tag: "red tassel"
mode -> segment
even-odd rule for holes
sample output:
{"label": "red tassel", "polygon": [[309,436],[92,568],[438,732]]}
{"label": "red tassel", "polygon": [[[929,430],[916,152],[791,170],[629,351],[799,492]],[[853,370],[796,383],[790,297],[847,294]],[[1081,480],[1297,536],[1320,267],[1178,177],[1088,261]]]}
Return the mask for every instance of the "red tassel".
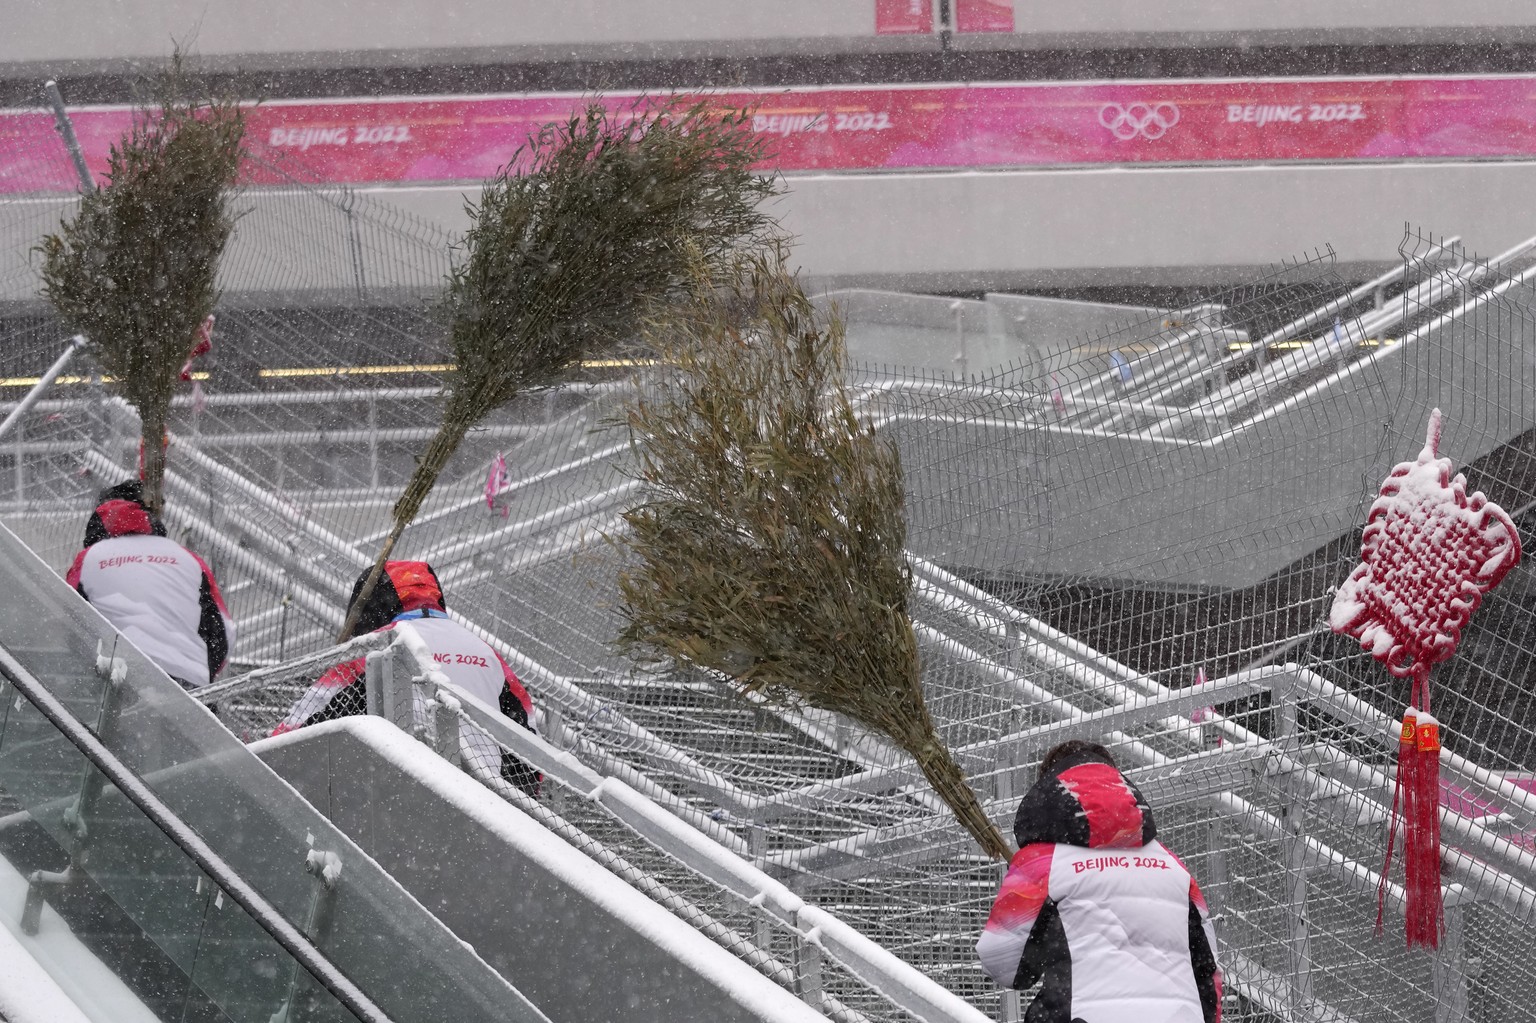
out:
{"label": "red tassel", "polygon": [[1440,740],[1438,722],[1427,710],[1418,710],[1416,717],[1415,739],[1411,755],[1415,764],[1404,784],[1413,788],[1404,822],[1404,857],[1406,881],[1405,931],[1408,945],[1437,949],[1443,928],[1443,907],[1441,893],[1439,791],[1439,762]]}
{"label": "red tassel", "polygon": [[1408,804],[1416,788],[1410,782],[1410,777],[1417,763],[1416,746],[1416,711],[1410,706],[1405,712],[1401,725],[1392,806],[1389,820],[1386,853],[1380,877],[1378,893],[1378,912],[1375,931],[1377,937],[1382,936],[1386,893],[1395,848],[1402,821],[1409,815]]}

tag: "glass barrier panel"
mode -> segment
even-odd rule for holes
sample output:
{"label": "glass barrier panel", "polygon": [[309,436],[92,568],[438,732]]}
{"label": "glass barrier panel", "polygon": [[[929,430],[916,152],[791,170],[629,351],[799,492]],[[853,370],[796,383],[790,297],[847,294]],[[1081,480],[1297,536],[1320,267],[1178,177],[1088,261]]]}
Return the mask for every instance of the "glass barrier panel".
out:
{"label": "glass barrier panel", "polygon": [[[77,909],[71,924],[84,928],[80,936],[157,1013],[168,1019],[267,1023],[297,993],[288,1023],[346,1023],[357,1018],[314,982],[281,946],[235,902],[224,895],[187,854],[114,787],[102,784],[83,815],[76,812],[83,782],[87,792],[104,781],[96,767],[14,688],[0,680],[0,788],[27,812],[33,825],[53,841],[51,870],[63,871],[72,861],[85,877],[69,886],[86,887],[110,901],[114,911]],[[150,963],[130,947],[116,919],[119,915],[132,922],[162,955]]]}
{"label": "glass barrier panel", "polygon": [[[229,732],[217,719],[126,640],[10,531],[0,526],[0,563],[5,564],[6,584],[0,586],[0,644],[53,695],[96,731],[103,744],[132,770],[231,867],[295,927],[305,926],[315,883],[304,867],[312,848],[336,853],[344,865],[338,893],[334,952],[327,956],[388,1015],[400,1019],[454,1018],[457,1023],[543,1021],[543,1015]],[[121,695],[104,728],[96,728],[109,682],[95,671],[98,643],[126,667]],[[18,782],[40,787],[46,798],[64,798],[71,785],[50,783],[29,773]],[[415,969],[401,970],[401,951],[407,949]]]}

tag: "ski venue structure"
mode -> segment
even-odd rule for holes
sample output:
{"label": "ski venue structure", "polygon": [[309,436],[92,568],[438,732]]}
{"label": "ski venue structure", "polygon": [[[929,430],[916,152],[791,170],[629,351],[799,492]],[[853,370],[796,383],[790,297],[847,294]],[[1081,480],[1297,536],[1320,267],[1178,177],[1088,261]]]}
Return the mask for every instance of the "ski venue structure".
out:
{"label": "ski venue structure", "polygon": [[[103,387],[89,355],[37,306],[14,305],[1,344],[11,378],[0,429],[0,691],[0,936],[37,975],[0,999],[9,1019],[200,1019],[725,1019],[873,1021],[1020,1019],[1021,1000],[986,981],[972,952],[1002,868],[982,858],[905,757],[837,717],[754,704],[721,679],[631,664],[614,655],[614,533],[638,493],[616,411],[645,370],[594,365],[567,385],[524,397],[470,436],[397,554],[434,563],[454,616],[482,633],[520,673],[541,711],[536,738],[443,683],[402,642],[331,645],[354,577],[371,561],[414,453],[434,428],[447,359],[424,302],[448,260],[447,239],[369,198],[295,182],[250,198],[230,253],[206,397],[178,400],[169,447],[167,524],[214,566],[238,624],[232,667],[194,700],[130,649],[61,581],[97,489],[132,473],[139,424]],[[853,353],[945,352],[926,370],[861,363],[853,372],[861,414],[900,444],[908,485],[913,604],[930,710],[988,810],[1005,830],[1044,750],[1071,736],[1107,743],[1156,807],[1161,837],[1198,876],[1214,911],[1229,1021],[1502,1021],[1526,1017],[1536,987],[1536,694],[1530,569],[1521,566],[1475,615],[1456,659],[1438,672],[1446,938],[1434,954],[1402,945],[1400,876],[1380,873],[1403,687],[1324,624],[1331,592],[1355,561],[1364,511],[1389,467],[1418,450],[1430,408],[1446,411],[1445,452],[1525,530],[1536,499],[1536,239],[1486,259],[1456,239],[1408,235],[1392,271],[1348,286],[1323,251],[1183,310],[1132,310],[1006,295],[967,300],[871,292],[828,294],[848,318]],[[373,714],[264,739],[311,678],[367,650]],[[0,205],[6,239],[40,237],[65,201],[25,196]],[[499,782],[486,737],[544,771],[536,801]],[[4,268],[8,296],[36,293],[24,253]],[[300,280],[288,254],[301,251],[334,277]],[[501,452],[512,481],[487,495],[487,465]],[[1386,933],[1373,935],[1383,885]]]}

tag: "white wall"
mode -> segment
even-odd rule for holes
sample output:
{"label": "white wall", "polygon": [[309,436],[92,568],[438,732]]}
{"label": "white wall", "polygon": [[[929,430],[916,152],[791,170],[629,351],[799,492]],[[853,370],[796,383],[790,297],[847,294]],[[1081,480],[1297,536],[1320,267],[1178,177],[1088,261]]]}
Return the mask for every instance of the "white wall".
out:
{"label": "white wall", "polygon": [[[779,211],[798,239],[795,251],[804,273],[819,285],[927,291],[974,291],[1125,284],[1212,285],[1250,279],[1269,266],[1331,244],[1344,271],[1362,273],[1394,264],[1405,223],[1444,234],[1460,234],[1469,250],[1489,257],[1536,233],[1536,161],[1506,162],[1129,168],[912,174],[810,175],[791,177]],[[229,261],[251,279],[226,279],[226,290],[347,289],[351,279],[342,235],[316,220],[315,230],[295,233],[294,221],[313,201],[254,191],[244,200],[254,211],[241,222]],[[36,216],[16,217],[0,205],[0,300],[36,294],[28,251],[59,218],[60,202],[34,200]],[[446,186],[367,188],[366,195],[454,231],[464,227],[463,188]]]}
{"label": "white wall", "polygon": [[801,237],[807,271],[836,279],[917,276],[952,287],[985,287],[993,277],[1088,283],[1101,276],[1112,282],[1180,283],[1205,278],[1210,267],[1260,267],[1330,243],[1343,263],[1394,260],[1405,222],[1464,236],[1470,248],[1492,253],[1536,232],[1530,199],[1536,192],[1536,162],[1127,168],[865,176],[811,176],[792,179],[785,220]]}
{"label": "white wall", "polygon": [[[1490,256],[1536,233],[1530,197],[1536,194],[1536,162],[1512,162],[1254,166],[1195,168],[1132,168],[871,175],[808,175],[789,178],[790,193],[781,200],[784,222],[799,238],[796,251],[805,273],[834,286],[870,286],[922,290],[973,290],[1134,283],[1186,285],[1238,280],[1327,244],[1344,266],[1394,264],[1405,223],[1463,237],[1469,249]],[[377,189],[372,194],[446,226],[462,225],[462,191],[444,187]]]}

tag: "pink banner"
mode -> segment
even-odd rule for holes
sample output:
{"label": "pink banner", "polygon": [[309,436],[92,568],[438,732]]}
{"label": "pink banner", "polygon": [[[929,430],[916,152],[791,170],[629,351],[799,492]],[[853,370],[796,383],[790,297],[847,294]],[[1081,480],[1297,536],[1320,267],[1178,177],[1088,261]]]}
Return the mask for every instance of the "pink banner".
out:
{"label": "pink banner", "polygon": [[875,22],[877,34],[922,34],[931,33],[933,28],[932,0],[875,0]]}
{"label": "pink banner", "polygon": [[1012,33],[1014,29],[1014,0],[953,0],[955,7],[955,30],[959,33]]}
{"label": "pink banner", "polygon": [[[771,167],[787,172],[996,168],[1120,164],[1172,164],[1360,160],[1525,158],[1536,156],[1536,77],[1439,78],[1016,84],[794,89],[711,94],[712,101],[733,106],[756,104],[752,127],[768,141]],[[491,176],[538,125],[567,115],[587,98],[562,94],[269,102],[250,110],[249,139],[256,150],[286,155],[306,180],[356,183],[469,181]],[[0,110],[0,193],[74,190],[72,168],[47,113]],[[109,148],[129,125],[132,113],[120,108],[81,108],[72,115],[90,167],[100,174]],[[627,109],[635,95],[609,95],[606,102]],[[255,184],[275,180],[256,170]]]}

